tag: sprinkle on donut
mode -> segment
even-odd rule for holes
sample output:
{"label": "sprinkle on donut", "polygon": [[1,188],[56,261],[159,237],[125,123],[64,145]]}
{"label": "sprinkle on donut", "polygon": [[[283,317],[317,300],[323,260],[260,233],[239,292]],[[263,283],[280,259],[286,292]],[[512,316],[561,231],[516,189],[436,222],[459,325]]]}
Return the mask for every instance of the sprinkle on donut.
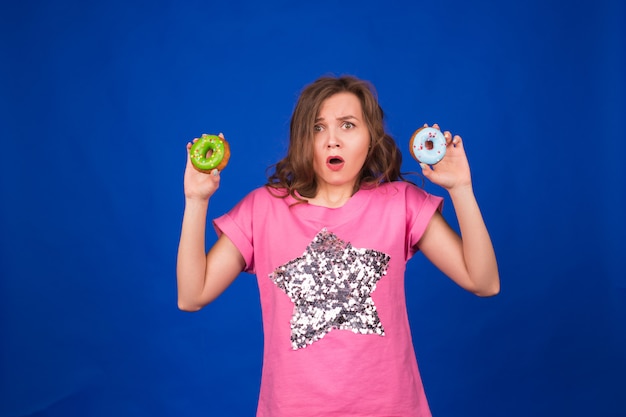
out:
{"label": "sprinkle on donut", "polygon": [[411,154],[418,162],[433,165],[442,160],[446,152],[446,140],[442,132],[438,129],[427,127],[423,127],[416,130],[412,135],[409,146]]}
{"label": "sprinkle on donut", "polygon": [[202,172],[208,173],[215,169],[220,171],[224,169],[228,163],[230,156],[230,148],[228,142],[220,136],[204,134],[191,146],[190,153],[191,161],[195,168]]}

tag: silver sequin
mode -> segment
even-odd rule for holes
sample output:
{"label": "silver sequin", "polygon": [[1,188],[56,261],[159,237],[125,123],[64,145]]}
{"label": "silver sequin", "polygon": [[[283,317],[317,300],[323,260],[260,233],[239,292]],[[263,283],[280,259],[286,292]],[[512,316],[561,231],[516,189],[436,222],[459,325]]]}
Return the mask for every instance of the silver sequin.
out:
{"label": "silver sequin", "polygon": [[376,284],[386,273],[390,257],[382,252],[369,249],[357,249],[324,228],[318,233],[307,247],[303,255],[277,268],[269,277],[278,287],[286,293],[294,304],[294,310],[291,322],[291,345],[294,350],[305,347],[322,338],[332,329],[348,329],[355,333],[384,335],[384,330],[377,313],[371,294],[376,288]]}

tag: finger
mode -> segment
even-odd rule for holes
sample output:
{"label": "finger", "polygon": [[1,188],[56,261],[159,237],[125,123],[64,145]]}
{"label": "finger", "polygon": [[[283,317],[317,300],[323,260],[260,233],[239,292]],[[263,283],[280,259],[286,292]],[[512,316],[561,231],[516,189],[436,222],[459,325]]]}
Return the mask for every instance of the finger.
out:
{"label": "finger", "polygon": [[438,129],[436,130],[441,130],[438,124],[436,122],[434,125],[433,123],[433,128]]}
{"label": "finger", "polygon": [[211,175],[215,177],[218,177],[220,174],[219,170],[215,169],[214,168],[211,172]]}
{"label": "finger", "polygon": [[462,139],[459,135],[455,135],[453,138],[452,142],[455,147],[461,145],[462,143]]}
{"label": "finger", "polygon": [[222,132],[221,132],[217,135],[221,138],[224,139],[224,136]]}
{"label": "finger", "polygon": [[426,178],[430,180],[434,171],[432,167],[424,163],[420,163],[419,165],[420,165],[422,169],[422,173],[424,176]]}
{"label": "finger", "polygon": [[444,135],[446,142],[447,145],[450,145],[452,141],[452,135],[450,131],[446,131],[445,130]]}

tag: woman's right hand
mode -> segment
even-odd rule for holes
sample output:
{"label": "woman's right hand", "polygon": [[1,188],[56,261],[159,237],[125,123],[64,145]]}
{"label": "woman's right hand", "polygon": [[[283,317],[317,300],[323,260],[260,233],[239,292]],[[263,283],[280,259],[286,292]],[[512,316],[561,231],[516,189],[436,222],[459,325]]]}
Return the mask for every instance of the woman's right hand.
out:
{"label": "woman's right hand", "polygon": [[[207,201],[215,192],[219,188],[220,180],[220,173],[216,168],[209,173],[202,172],[196,169],[191,162],[190,151],[192,144],[191,142],[187,144],[187,162],[184,177],[184,193],[186,198],[189,199]],[[223,133],[218,135],[223,138]],[[194,143],[198,140],[197,138],[192,142]]]}

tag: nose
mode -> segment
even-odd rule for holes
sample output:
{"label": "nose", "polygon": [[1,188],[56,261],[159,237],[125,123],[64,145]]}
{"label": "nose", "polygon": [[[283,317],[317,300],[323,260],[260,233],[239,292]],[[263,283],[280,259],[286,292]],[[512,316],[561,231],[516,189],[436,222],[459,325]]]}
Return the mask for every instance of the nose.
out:
{"label": "nose", "polygon": [[340,143],[338,139],[334,133],[330,132],[328,138],[327,147],[330,148],[338,148],[340,147]]}

